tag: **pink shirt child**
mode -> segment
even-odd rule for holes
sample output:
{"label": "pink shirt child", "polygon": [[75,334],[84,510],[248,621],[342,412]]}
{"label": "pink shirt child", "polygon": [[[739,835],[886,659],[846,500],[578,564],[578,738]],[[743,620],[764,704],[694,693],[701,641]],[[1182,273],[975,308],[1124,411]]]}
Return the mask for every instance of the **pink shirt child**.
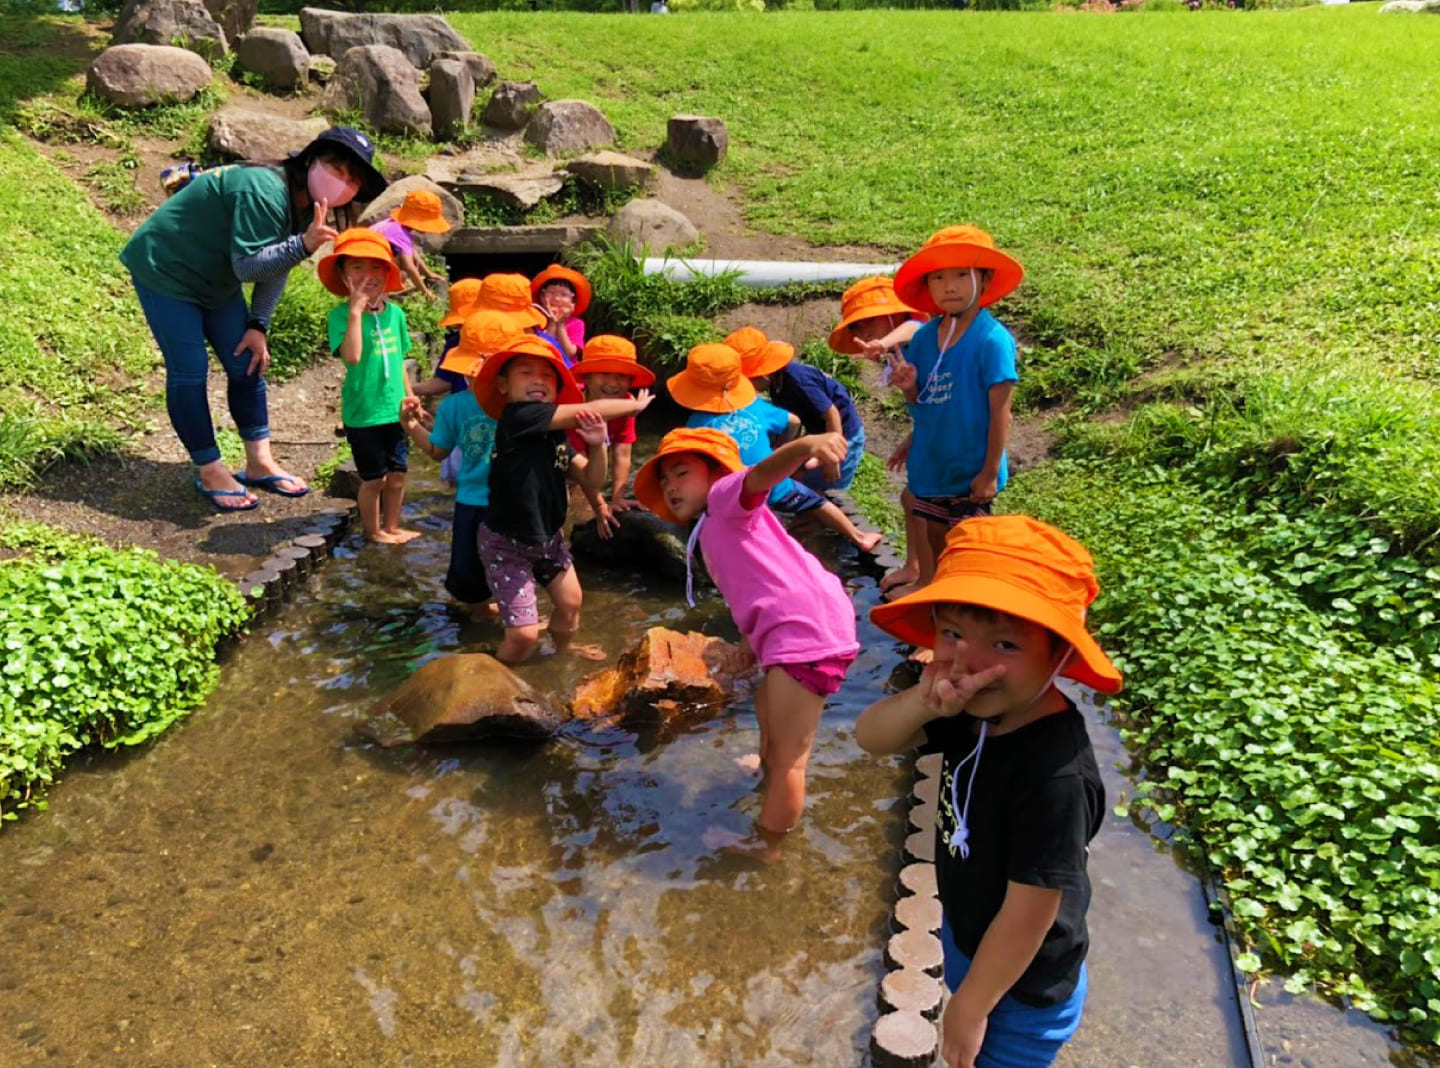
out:
{"label": "pink shirt child", "polygon": [[764,495],[751,502],[742,501],[745,470],[719,478],[710,488],[697,536],[709,574],[730,607],[734,619],[764,669],[779,664],[811,664],[832,658],[853,658],[858,652],[854,609],[838,578],[792,537],[764,502]]}

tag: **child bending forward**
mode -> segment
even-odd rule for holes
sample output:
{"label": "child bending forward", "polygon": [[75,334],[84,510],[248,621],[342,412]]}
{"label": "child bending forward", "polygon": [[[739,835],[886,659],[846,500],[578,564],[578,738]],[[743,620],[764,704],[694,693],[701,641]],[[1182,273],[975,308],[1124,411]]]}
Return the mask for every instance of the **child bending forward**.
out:
{"label": "child bending forward", "polygon": [[917,592],[871,610],[876,625],[907,642],[935,649],[916,686],[869,706],[857,720],[856,740],[870,753],[885,754],[920,746],[943,754],[935,852],[942,921],[945,981],[952,993],[942,1019],[942,1056],[948,1068],[1044,1068],[1078,1028],[1087,988],[1087,846],[1104,820],[1104,791],[1083,718],[1054,682],[1062,674],[1108,694],[1119,690],[1122,677],[1084,628],[1085,611],[1099,589],[1085,548],[1051,526],[1020,516],[967,518],[950,532],[933,581]]}
{"label": "child bending forward", "polygon": [[763,679],[756,693],[761,765],[768,779],[759,825],[761,832],[782,833],[796,825],[804,807],[806,765],[826,698],[837,692],[858,650],[853,607],[836,575],[829,572],[787,532],[765,502],[772,488],[804,466],[820,464],[833,476],[845,458],[846,440],[839,434],[818,435],[790,441],[750,468],[743,467],[733,437],[712,427],[671,430],[663,439],[656,455],[636,473],[635,495],[645,507],[672,523],[697,523],[690,541],[698,541],[708,570],[763,669]]}

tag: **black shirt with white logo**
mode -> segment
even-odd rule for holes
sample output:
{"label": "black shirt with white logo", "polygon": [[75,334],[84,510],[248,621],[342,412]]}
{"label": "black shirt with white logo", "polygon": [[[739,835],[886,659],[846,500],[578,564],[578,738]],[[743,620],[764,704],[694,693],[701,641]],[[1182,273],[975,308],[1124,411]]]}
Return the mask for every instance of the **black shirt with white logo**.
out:
{"label": "black shirt with white logo", "polygon": [[490,502],[486,524],[491,530],[523,543],[543,546],[563,527],[568,505],[566,477],[571,451],[563,431],[549,429],[558,405],[540,402],[511,402],[504,407],[496,429],[489,474]]}

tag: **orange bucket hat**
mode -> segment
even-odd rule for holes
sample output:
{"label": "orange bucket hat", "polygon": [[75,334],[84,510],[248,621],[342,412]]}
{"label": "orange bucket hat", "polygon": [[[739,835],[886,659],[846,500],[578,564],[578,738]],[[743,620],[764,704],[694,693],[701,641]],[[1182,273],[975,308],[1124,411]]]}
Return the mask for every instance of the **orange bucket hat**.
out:
{"label": "orange bucket hat", "polygon": [[630,376],[632,388],[646,388],[655,382],[655,374],[638,363],[637,352],[633,343],[619,336],[601,334],[588,339],[583,351],[583,358],[571,368],[572,374],[578,378],[587,374],[598,373],[616,373]]}
{"label": "orange bucket hat", "polygon": [[990,234],[975,226],[959,225],[943,228],[932,235],[919,250],[902,264],[895,277],[894,289],[898,299],[919,311],[937,315],[943,313],[930,296],[925,283],[925,276],[931,272],[948,268],[975,268],[994,272],[978,303],[981,308],[999,300],[1017,287],[1023,278],[1024,270],[1017,261],[997,249]]}
{"label": "orange bucket hat", "polygon": [[869,319],[897,315],[908,319],[916,315],[916,310],[903,302],[896,295],[894,281],[889,277],[874,276],[858,280],[846,290],[841,299],[842,320],[829,335],[828,344],[833,351],[854,356],[861,351],[850,328],[855,324]]}
{"label": "orange bucket hat", "polygon": [[321,283],[331,292],[342,297],[348,297],[350,292],[339,272],[338,261],[341,257],[348,257],[380,260],[387,264],[388,268],[384,292],[395,292],[404,287],[400,272],[394,262],[388,241],[382,236],[367,228],[353,227],[342,232],[335,238],[332,252],[319,261],[316,272]]}
{"label": "orange bucket hat", "polygon": [[469,377],[474,375],[483,361],[491,354],[503,347],[515,334],[515,329],[508,317],[500,313],[481,311],[468,317],[461,329],[458,344],[446,351],[439,366],[441,370],[450,371]]}
{"label": "orange bucket hat", "polygon": [[578,272],[559,264],[552,264],[540,272],[530,283],[532,297],[538,299],[539,292],[547,284],[553,282],[565,282],[575,290],[576,296],[574,315],[583,315],[592,300],[592,287],[586,278]]}
{"label": "orange bucket hat", "polygon": [[732,347],[722,344],[703,344],[690,349],[685,369],[666,380],[671,396],[681,406],[695,410],[720,413],[739,410],[747,406],[758,397],[755,388],[743,374],[741,357]]}
{"label": "orange bucket hat", "polygon": [[500,341],[499,347],[484,359],[475,373],[471,386],[483,410],[494,419],[500,419],[508,400],[496,380],[515,357],[532,356],[543,359],[554,368],[557,378],[557,395],[554,403],[561,405],[578,405],[584,403],[584,398],[562,358],[551,345],[535,335],[512,332]]}
{"label": "orange bucket hat", "polygon": [[424,189],[414,189],[407,193],[400,207],[391,212],[390,218],[408,229],[431,234],[440,234],[451,231],[451,225],[444,216],[442,203],[438,195],[432,191]]}
{"label": "orange bucket hat", "polygon": [[1108,694],[1121,689],[1122,676],[1086,630],[1084,615],[1099,590],[1090,554],[1079,543],[1052,526],[1022,515],[967,518],[949,532],[933,581],[919,591],[872,609],[869,617],[878,627],[910,644],[933,648],[935,639],[934,605],[955,603],[981,606],[1036,622],[1072,645],[1076,655],[1061,674]]}
{"label": "orange bucket hat", "polygon": [[481,280],[476,278],[465,278],[451,284],[448,293],[448,308],[447,315],[439,321],[438,326],[446,327],[462,325],[477,309],[476,305],[481,289]]}
{"label": "orange bucket hat", "polygon": [[543,327],[549,319],[534,306],[528,280],[521,273],[507,274],[490,274],[483,279],[474,310],[498,311],[510,316],[517,330]]}
{"label": "orange bucket hat", "polygon": [[793,359],[795,350],[793,346],[781,341],[772,341],[758,328],[749,326],[738,329],[725,338],[724,343],[737,351],[741,356],[742,372],[747,379],[771,374],[787,365]]}
{"label": "orange bucket hat", "polygon": [[638,500],[648,509],[661,518],[672,523],[680,522],[670,510],[660,486],[660,468],[663,457],[683,453],[697,453],[714,460],[730,474],[744,470],[735,440],[728,434],[713,427],[673,429],[664,436],[655,455],[642,466],[635,476],[633,492]]}

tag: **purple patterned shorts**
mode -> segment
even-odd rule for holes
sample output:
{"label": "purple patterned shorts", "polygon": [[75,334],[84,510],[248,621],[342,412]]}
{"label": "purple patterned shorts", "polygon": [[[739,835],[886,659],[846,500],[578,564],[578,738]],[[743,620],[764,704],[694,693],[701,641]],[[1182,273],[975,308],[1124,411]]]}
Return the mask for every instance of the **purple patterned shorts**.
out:
{"label": "purple patterned shorts", "polygon": [[478,532],[479,553],[485,568],[486,578],[499,608],[502,623],[507,628],[537,625],[539,621],[537,586],[547,586],[572,566],[572,559],[562,531],[557,531],[544,545],[529,545],[495,532],[482,523]]}

